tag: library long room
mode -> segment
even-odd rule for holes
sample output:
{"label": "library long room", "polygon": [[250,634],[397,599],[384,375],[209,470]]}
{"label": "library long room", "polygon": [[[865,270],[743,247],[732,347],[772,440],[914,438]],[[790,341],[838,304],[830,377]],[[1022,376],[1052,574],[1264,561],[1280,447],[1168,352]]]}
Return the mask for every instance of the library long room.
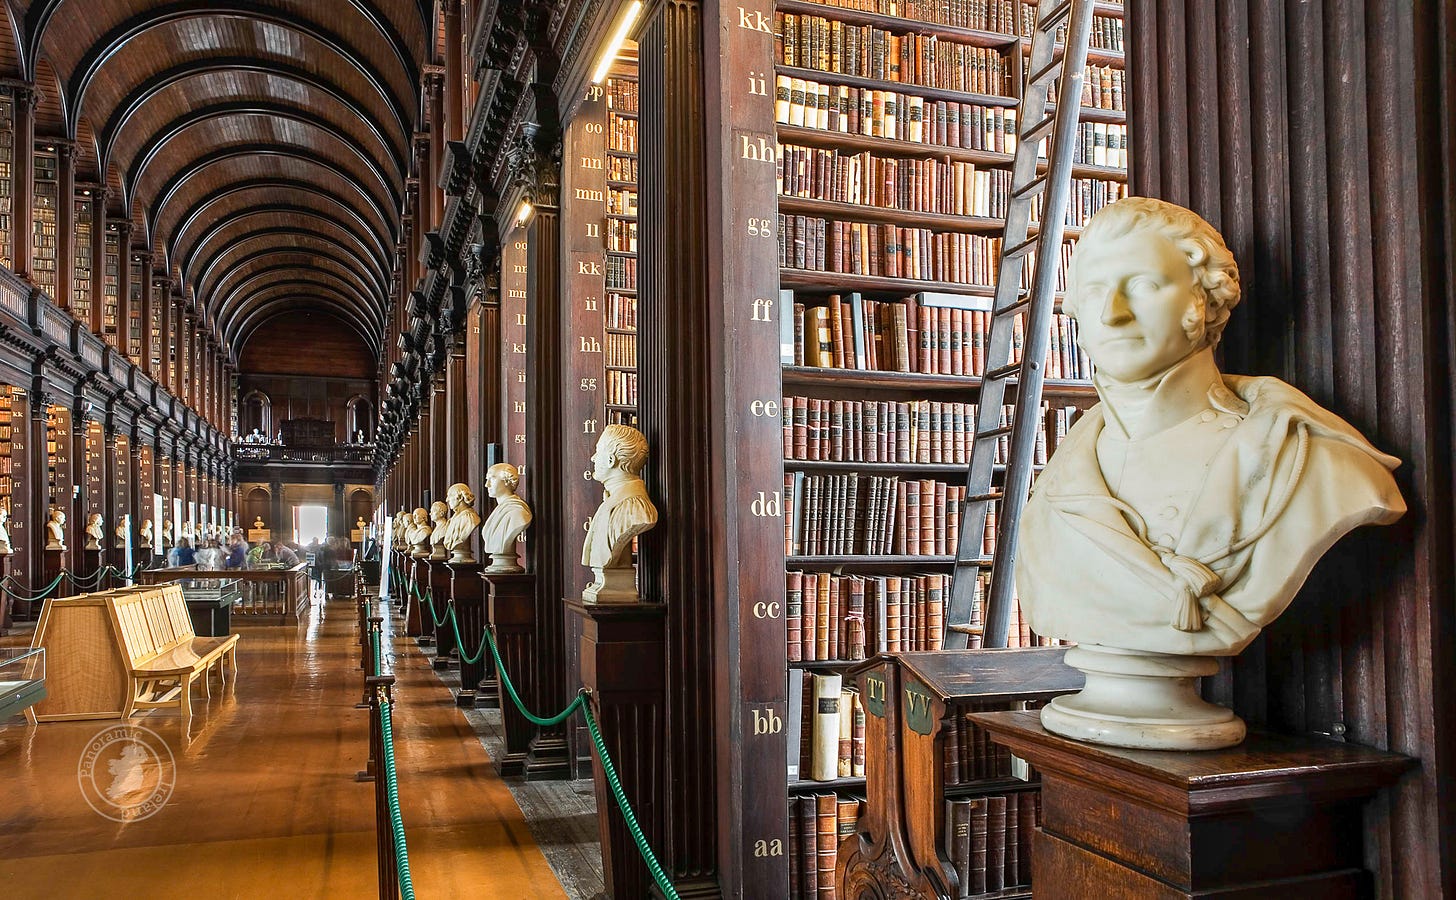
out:
{"label": "library long room", "polygon": [[9,0],[0,32],[0,879],[8,896],[865,900],[1456,898],[1456,381],[1456,0],[350,0],[332,3]]}

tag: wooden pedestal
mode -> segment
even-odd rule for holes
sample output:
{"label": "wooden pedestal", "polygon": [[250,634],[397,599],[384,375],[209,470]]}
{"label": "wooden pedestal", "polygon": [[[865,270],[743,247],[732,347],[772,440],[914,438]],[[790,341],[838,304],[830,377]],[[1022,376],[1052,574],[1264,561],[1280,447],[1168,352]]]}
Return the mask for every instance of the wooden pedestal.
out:
{"label": "wooden pedestal", "polygon": [[[532,669],[535,635],[534,576],[529,574],[487,574],[482,572],[481,577],[487,587],[489,624],[498,646],[504,672],[518,680]],[[509,697],[501,696],[502,719],[505,735],[505,753],[494,760],[497,771],[503,775],[524,774],[534,728],[520,713]],[[527,685],[515,684],[523,701],[529,705],[532,698]]]}
{"label": "wooden pedestal", "polygon": [[[665,608],[660,604],[589,605],[567,599],[567,607],[581,622],[581,668],[583,684],[592,691],[592,706],[608,750],[616,764],[629,802],[653,846],[662,846],[653,828],[660,828],[662,798],[657,795],[662,783],[654,774],[663,769],[665,744],[663,732],[665,694],[664,639]],[[606,896],[618,898],[647,896],[651,880],[597,762],[593,767],[599,833],[601,838]]]}
{"label": "wooden pedestal", "polygon": [[1362,804],[1416,762],[1399,755],[1339,742],[1254,733],[1238,748],[1195,753],[1125,750],[1071,741],[1043,730],[1036,712],[1000,712],[972,716],[997,741],[1041,771],[1043,815],[1033,848],[1033,883],[1037,900],[1132,900],[1180,900],[1215,896],[1222,900],[1285,900],[1299,896],[1335,900],[1372,896],[1371,877],[1362,867]]}
{"label": "wooden pedestal", "polygon": [[[58,550],[44,549],[43,554],[43,580],[33,588],[33,592],[52,583],[67,567],[70,556],[68,550]],[[54,597],[63,597],[70,595],[69,586],[64,579],[50,594]]]}
{"label": "wooden pedestal", "polygon": [[[11,625],[12,608],[9,596],[6,592],[0,590],[0,635],[4,635]],[[0,554],[0,581],[10,575],[10,559],[11,553]]]}
{"label": "wooden pedestal", "polygon": [[[105,563],[105,551],[98,549],[84,549],[78,554],[81,561],[77,571],[72,574],[80,578],[91,591],[103,591],[111,587],[109,578],[95,579],[95,575]],[[71,580],[75,585],[75,577]]]}
{"label": "wooden pedestal", "polygon": [[[489,649],[483,647],[483,633],[487,620],[483,581],[480,576],[481,563],[449,563],[450,591],[460,632],[461,642],[459,646],[461,689],[456,697],[457,705],[463,707],[496,707],[499,703],[499,687]],[[480,658],[474,663],[467,662],[466,657],[474,657],[478,653]]]}
{"label": "wooden pedestal", "polygon": [[[435,655],[432,664],[437,671],[447,669],[451,665],[456,645],[454,633],[447,618],[448,604],[451,597],[451,573],[445,560],[427,560],[426,564],[429,574],[430,591],[428,595],[432,609],[427,609],[422,617],[422,624],[427,634],[434,635]],[[442,624],[436,625],[437,619],[447,619]]]}
{"label": "wooden pedestal", "polygon": [[419,638],[423,633],[423,613],[419,596],[428,588],[429,582],[426,560],[409,558],[408,563],[408,581],[405,604],[405,633],[407,637]]}

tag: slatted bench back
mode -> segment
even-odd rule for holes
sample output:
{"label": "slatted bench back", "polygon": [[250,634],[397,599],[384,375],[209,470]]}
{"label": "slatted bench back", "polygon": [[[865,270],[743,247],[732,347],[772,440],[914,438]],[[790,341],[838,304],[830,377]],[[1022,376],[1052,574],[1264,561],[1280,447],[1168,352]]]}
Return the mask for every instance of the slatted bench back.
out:
{"label": "slatted bench back", "polygon": [[122,646],[133,667],[156,656],[159,650],[147,614],[145,596],[134,593],[116,595],[109,598]]}
{"label": "slatted bench back", "polygon": [[176,635],[189,641],[196,636],[181,586],[175,582],[160,586],[163,605]]}

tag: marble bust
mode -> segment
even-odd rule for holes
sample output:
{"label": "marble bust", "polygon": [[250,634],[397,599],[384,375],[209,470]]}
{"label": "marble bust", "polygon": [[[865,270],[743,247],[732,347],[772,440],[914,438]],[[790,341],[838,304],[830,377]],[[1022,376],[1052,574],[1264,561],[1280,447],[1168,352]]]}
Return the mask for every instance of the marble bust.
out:
{"label": "marble bust", "polygon": [[10,511],[8,507],[0,506],[0,556],[10,555],[14,552],[12,547],[11,540],[8,529],[8,523],[10,516]]}
{"label": "marble bust", "polygon": [[154,522],[149,518],[145,518],[140,529],[140,538],[139,547],[145,549],[151,549],[154,532]]}
{"label": "marble bust", "polygon": [[496,506],[481,528],[482,550],[491,555],[491,563],[485,571],[492,573],[518,573],[524,570],[519,564],[515,544],[533,519],[531,508],[515,493],[519,483],[519,472],[511,463],[497,463],[488,470],[486,486],[489,496],[496,500]]}
{"label": "marble bust", "polygon": [[394,550],[401,553],[408,552],[409,548],[408,534],[412,526],[412,518],[409,511],[402,509],[397,511],[393,519],[392,538]]}
{"label": "marble bust", "polygon": [[1378,451],[1354,428],[1291,386],[1274,378],[1222,375],[1213,352],[1240,294],[1237,266],[1222,238],[1208,223],[1186,209],[1158,200],[1131,197],[1103,208],[1087,225],[1072,257],[1063,309],[1077,321],[1078,342],[1096,366],[1095,385],[1100,401],[1071,428],[1039,479],[1022,516],[1015,585],[1029,626],[1040,635],[1078,642],[1065,659],[1088,675],[1082,693],[1058,698],[1041,711],[1044,727],[1066,737],[1125,747],[1184,750],[1227,748],[1243,740],[1245,725],[1231,710],[1205,702],[1196,692],[1196,678],[1218,672],[1217,657],[1236,656],[1287,607],[1319,558],[1342,536],[1360,525],[1391,523],[1406,511],[1392,474],[1399,461]]}
{"label": "marble bust", "polygon": [[432,532],[428,511],[421,507],[414,510],[412,514],[407,534],[407,538],[410,545],[409,555],[414,558],[427,558],[430,553],[429,544]]}
{"label": "marble bust", "polygon": [[254,530],[264,530],[266,526],[261,516],[255,516],[255,520],[252,526]]}
{"label": "marble bust", "polygon": [[105,536],[102,514],[94,513],[89,516],[85,530],[86,538],[83,550],[101,550]]}
{"label": "marble bust", "polygon": [[428,558],[433,561],[442,561],[448,558],[446,546],[444,542],[445,530],[450,514],[449,506],[443,501],[434,501],[431,505],[429,513],[431,521],[431,531],[429,540],[431,551]]}
{"label": "marble bust", "polygon": [[63,510],[56,508],[52,508],[46,527],[47,535],[47,541],[44,550],[66,550],[65,537],[65,530],[66,516]]}
{"label": "marble bust", "polygon": [[583,602],[635,602],[639,599],[635,583],[635,571],[631,559],[632,539],[656,525],[658,515],[640,475],[648,455],[648,444],[641,432],[630,426],[615,424],[604,429],[593,456],[593,479],[603,485],[603,501],[591,519],[583,549],[582,564],[592,568],[595,579],[583,592]]}
{"label": "marble bust", "polygon": [[172,522],[168,519],[164,518],[162,526],[162,533],[163,547],[170,547],[174,544],[173,533],[173,527]]}
{"label": "marble bust", "polygon": [[480,521],[480,516],[474,509],[475,495],[465,483],[454,483],[447,489],[447,501],[452,514],[445,527],[444,536],[444,544],[451,554],[449,559],[450,563],[474,563],[475,559],[471,551],[470,542]]}
{"label": "marble bust", "polygon": [[120,518],[114,532],[115,536],[115,549],[124,549],[128,543],[130,528],[130,515],[125,513]]}

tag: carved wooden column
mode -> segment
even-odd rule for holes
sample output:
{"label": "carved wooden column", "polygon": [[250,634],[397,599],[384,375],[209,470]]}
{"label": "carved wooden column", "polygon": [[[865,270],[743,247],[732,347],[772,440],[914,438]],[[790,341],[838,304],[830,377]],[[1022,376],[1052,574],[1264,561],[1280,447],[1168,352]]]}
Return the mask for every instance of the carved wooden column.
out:
{"label": "carved wooden column", "polygon": [[76,147],[75,142],[60,140],[55,142],[57,157],[57,215],[55,296],[53,300],[58,306],[69,310],[73,304],[75,220],[75,195]]}
{"label": "carved wooden column", "polygon": [[425,89],[430,122],[428,155],[427,160],[430,219],[428,231],[439,231],[443,222],[445,201],[443,186],[446,135],[444,119],[444,92],[445,70],[438,66],[424,66]]}
{"label": "carved wooden column", "polygon": [[13,270],[16,275],[29,281],[32,277],[33,256],[34,166],[35,117],[38,94],[32,85],[18,85],[12,88],[14,111],[13,172],[13,201],[12,214]]}
{"label": "carved wooden column", "polygon": [[444,30],[444,86],[445,104],[444,108],[445,138],[450,141],[458,141],[464,139],[465,119],[463,101],[464,94],[463,51],[461,17],[461,6],[459,0],[443,0],[442,11]]}
{"label": "carved wooden column", "polygon": [[[92,239],[91,269],[92,273],[90,313],[87,326],[92,333],[97,335],[101,334],[101,318],[104,314],[105,297],[106,257],[110,234],[114,234],[114,227],[108,223],[107,206],[109,199],[109,191],[103,183],[90,186],[93,200],[91,205],[92,217],[91,227]],[[118,243],[118,287],[123,290],[125,282],[121,277],[123,261],[126,257],[125,248]]]}
{"label": "carved wooden column", "polygon": [[446,365],[434,375],[430,400],[432,412],[431,451],[431,501],[445,501],[447,487],[453,478],[451,463],[450,436],[449,420],[451,412],[448,393],[448,357]]}
{"label": "carved wooden column", "polygon": [[[470,434],[479,432],[480,424],[478,418],[472,420],[467,403],[467,382],[464,324],[463,319],[457,329],[450,332],[446,337],[448,347],[445,366],[446,425],[444,486],[459,482],[469,483],[471,475],[467,465],[467,445]],[[457,299],[453,301],[463,305],[463,289],[457,286],[451,289]]]}
{"label": "carved wooden column", "polygon": [[[564,426],[561,384],[549,376],[561,363],[562,310],[561,306],[559,201],[560,167],[555,136],[528,126],[517,153],[517,176],[534,208],[527,226],[527,305],[536,313],[528,317],[526,342],[534,377],[528,379],[526,397],[528,415],[526,424],[530,501],[536,521],[559,525],[533,528],[527,550],[536,590],[535,656],[531,666],[534,708],[556,710],[564,706],[570,693],[564,689],[564,653],[577,651],[564,644],[563,575],[572,557],[561,532],[563,483],[569,470],[562,461],[559,431]],[[532,741],[527,767],[527,777],[564,777],[570,773],[564,727],[557,726],[540,730]]]}

